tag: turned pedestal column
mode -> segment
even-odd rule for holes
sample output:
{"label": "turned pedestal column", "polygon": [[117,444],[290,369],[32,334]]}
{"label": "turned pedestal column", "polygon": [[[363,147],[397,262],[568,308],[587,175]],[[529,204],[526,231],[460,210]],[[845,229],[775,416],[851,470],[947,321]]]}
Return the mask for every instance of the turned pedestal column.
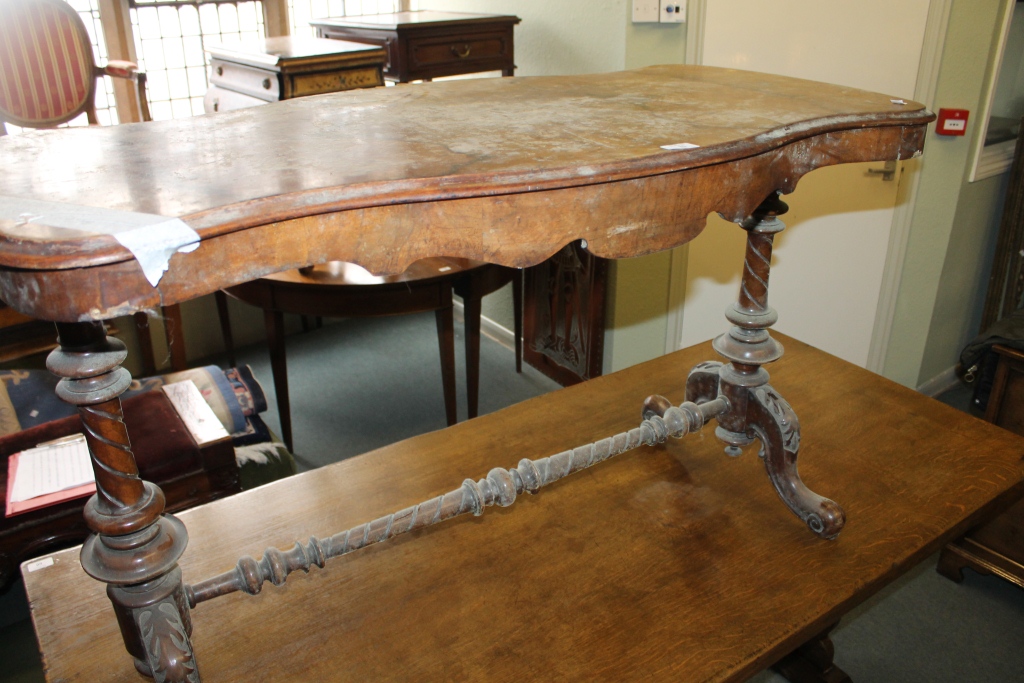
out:
{"label": "turned pedestal column", "polygon": [[127,650],[134,657],[137,670],[159,681],[199,681],[190,641],[191,622],[177,561],[185,549],[188,537],[184,525],[171,515],[163,515],[165,500],[159,487],[141,480],[123,419],[119,396],[128,388],[132,377],[121,365],[127,354],[124,343],[106,335],[103,323],[57,323],[60,346],[50,354],[46,366],[61,379],[56,390],[61,399],[78,406],[95,473],[97,492],[85,505],[85,518],[93,533],[83,545],[81,561],[86,573],[107,584],[107,593],[113,605]]}

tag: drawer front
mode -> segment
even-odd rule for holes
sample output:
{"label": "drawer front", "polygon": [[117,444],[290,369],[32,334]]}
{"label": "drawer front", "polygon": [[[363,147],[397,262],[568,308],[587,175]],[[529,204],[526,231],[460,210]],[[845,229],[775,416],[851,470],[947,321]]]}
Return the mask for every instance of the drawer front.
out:
{"label": "drawer front", "polygon": [[248,95],[266,101],[278,101],[281,97],[280,87],[277,73],[225,61],[214,59],[211,63],[211,84],[219,87]]}
{"label": "drawer front", "polygon": [[410,39],[408,44],[409,56],[412,69],[425,69],[455,67],[461,67],[468,71],[482,70],[486,65],[506,62],[511,63],[512,57],[511,35],[504,32],[482,34],[471,34],[459,36]]}
{"label": "drawer front", "polygon": [[204,113],[212,113],[229,111],[267,104],[266,100],[256,98],[240,93],[215,86],[211,86],[204,95]]}
{"label": "drawer front", "polygon": [[359,88],[380,86],[384,84],[381,68],[369,66],[342,70],[315,73],[297,74],[290,76],[289,81],[290,87],[285,95],[288,98],[327,93]]}

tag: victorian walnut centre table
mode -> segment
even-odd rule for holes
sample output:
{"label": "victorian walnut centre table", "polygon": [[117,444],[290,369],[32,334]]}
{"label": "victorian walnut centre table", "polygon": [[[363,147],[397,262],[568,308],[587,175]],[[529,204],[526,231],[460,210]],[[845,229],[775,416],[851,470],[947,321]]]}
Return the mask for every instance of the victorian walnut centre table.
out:
{"label": "victorian walnut centre table", "polygon": [[[61,398],[78,405],[96,473],[97,492],[84,511],[93,535],[82,545],[82,568],[106,586],[126,648],[138,670],[159,680],[198,680],[204,656],[193,651],[190,633],[203,631],[203,603],[234,592],[259,593],[265,580],[281,585],[288,574],[406,533],[517,498],[624,451],[682,436],[716,420],[715,434],[733,456],[756,440],[774,491],[799,521],[822,540],[837,537],[846,520],[840,505],[809,490],[797,475],[800,423],[762,366],[782,357],[782,346],[767,333],[777,316],[767,303],[770,251],[786,207],[778,195],[792,191],[803,174],[829,164],[911,158],[921,152],[930,113],[917,103],[838,86],[710,67],[670,66],[587,76],[489,79],[343,92],[185,120],[33,133],[0,140],[0,190],[0,298],[28,316],[56,321],[60,345],[48,358]],[[284,550],[268,549],[261,560],[242,557],[235,568],[213,577],[184,576],[178,563],[189,540],[185,525],[164,511],[160,489],[139,479],[117,399],[129,383],[123,344],[105,335],[103,320],[186,300],[283,270],[336,260],[356,263],[377,274],[397,274],[419,259],[440,256],[469,258],[520,268],[538,263],[572,241],[583,240],[591,253],[608,259],[635,256],[681,245],[698,235],[714,210],[749,233],[741,292],[725,315],[733,325],[713,346],[727,362],[701,362],[688,374],[684,397],[644,399],[640,426],[624,432],[587,432],[592,443],[554,454],[519,451],[514,430],[501,442],[507,452],[487,451],[495,469],[435,497],[383,516],[374,508],[358,526]],[[556,586],[507,585],[511,602],[540,599]],[[395,470],[368,486],[388,489],[416,474]],[[423,632],[443,631],[445,615],[424,615]],[[568,480],[549,495],[588,484],[593,475]],[[418,532],[424,546],[444,531]],[[335,609],[345,613],[346,596],[339,593]],[[415,543],[396,546],[412,555]],[[557,583],[573,582],[571,571]]]}

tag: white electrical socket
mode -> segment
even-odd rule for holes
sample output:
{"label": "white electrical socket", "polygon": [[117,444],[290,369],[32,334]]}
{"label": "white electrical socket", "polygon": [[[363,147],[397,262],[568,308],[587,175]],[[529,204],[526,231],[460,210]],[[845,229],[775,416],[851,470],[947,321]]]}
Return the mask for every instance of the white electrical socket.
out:
{"label": "white electrical socket", "polygon": [[660,0],[659,15],[659,21],[662,23],[685,23],[687,14],[687,4],[686,0]]}
{"label": "white electrical socket", "polygon": [[658,23],[660,20],[660,7],[659,0],[633,0],[632,11],[632,23]]}

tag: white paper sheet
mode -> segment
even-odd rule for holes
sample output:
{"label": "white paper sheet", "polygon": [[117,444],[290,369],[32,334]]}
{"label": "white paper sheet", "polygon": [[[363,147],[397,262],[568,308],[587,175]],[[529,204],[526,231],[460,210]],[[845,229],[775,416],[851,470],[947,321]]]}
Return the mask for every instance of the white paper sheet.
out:
{"label": "white paper sheet", "polygon": [[11,498],[13,502],[21,502],[40,496],[84,485],[95,481],[85,437],[80,434],[72,438],[20,452]]}
{"label": "white paper sheet", "polygon": [[230,436],[193,381],[185,381],[167,384],[162,387],[182,421],[189,430],[197,444],[201,445]]}

